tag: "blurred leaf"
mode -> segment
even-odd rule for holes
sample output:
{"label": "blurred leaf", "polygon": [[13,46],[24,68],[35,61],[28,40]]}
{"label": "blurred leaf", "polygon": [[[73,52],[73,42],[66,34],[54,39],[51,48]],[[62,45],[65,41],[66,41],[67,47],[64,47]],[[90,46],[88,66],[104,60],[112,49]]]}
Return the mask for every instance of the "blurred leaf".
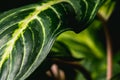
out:
{"label": "blurred leaf", "polygon": [[[92,74],[92,78],[95,80],[104,78],[105,80],[106,68],[106,59],[105,54],[106,56],[105,52],[104,35],[103,28],[100,26],[102,26],[100,21],[96,19],[92,24],[85,30],[78,34],[74,33],[75,32],[70,31],[63,33],[57,38],[57,43],[58,41],[60,42],[67,46],[67,48],[72,55],[73,57],[78,58],[84,58],[82,62],[81,62],[83,66],[89,70]],[[60,50],[61,53],[61,55],[63,51]],[[53,48],[55,47],[54,45]],[[81,77],[82,79],[82,76]]]}
{"label": "blurred leaf", "polygon": [[70,50],[67,45],[61,42],[57,41],[56,41],[53,46],[51,50],[49,56],[48,54],[48,58],[54,58],[63,60],[68,61],[80,61],[84,59],[82,58],[78,58],[74,57],[70,51]]}
{"label": "blurred leaf", "polygon": [[[68,46],[68,48],[71,48],[69,49],[73,54],[74,56],[76,52],[77,54],[76,58],[77,57],[79,57],[78,55],[80,54],[82,58],[82,55],[80,53],[84,54],[85,56],[85,53],[90,56],[94,56],[98,58],[103,58],[104,56],[105,55],[101,53],[104,53],[103,47],[101,42],[99,41],[98,37],[97,33],[98,34],[97,32],[99,32],[99,27],[97,27],[102,25],[101,24],[98,20],[95,20],[94,23],[90,24],[92,25],[88,27],[90,28],[88,28],[80,33],[81,34],[77,34],[73,32],[69,31],[62,34],[57,38],[57,40],[62,42]],[[95,27],[96,25],[98,26],[96,27]]]}
{"label": "blurred leaf", "polygon": [[101,16],[107,21],[111,15],[115,7],[115,3],[116,5],[115,0],[106,0],[105,2],[99,10],[100,11],[98,11]]}

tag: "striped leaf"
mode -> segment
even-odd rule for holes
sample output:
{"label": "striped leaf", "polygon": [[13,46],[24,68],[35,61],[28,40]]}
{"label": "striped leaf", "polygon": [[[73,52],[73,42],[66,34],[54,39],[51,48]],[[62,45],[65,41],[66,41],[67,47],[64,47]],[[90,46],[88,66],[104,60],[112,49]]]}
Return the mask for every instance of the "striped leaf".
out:
{"label": "striped leaf", "polygon": [[76,32],[79,32],[85,28],[93,19],[102,2],[104,1],[100,0],[46,0],[42,3],[41,3],[30,5],[23,7],[15,9],[5,12],[0,15],[0,80],[23,80],[27,78],[41,63],[47,55],[49,52],[51,48],[56,37],[61,33],[67,30],[72,30]]}

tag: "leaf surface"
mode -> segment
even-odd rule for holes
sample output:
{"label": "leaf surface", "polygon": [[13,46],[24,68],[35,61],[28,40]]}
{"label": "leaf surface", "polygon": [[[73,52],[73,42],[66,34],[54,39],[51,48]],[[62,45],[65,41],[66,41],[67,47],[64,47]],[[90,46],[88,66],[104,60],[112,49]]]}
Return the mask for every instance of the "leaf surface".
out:
{"label": "leaf surface", "polygon": [[46,0],[42,3],[41,3],[30,5],[23,7],[15,9],[5,12],[0,15],[0,80],[23,80],[27,78],[42,62],[45,58],[49,52],[57,36],[61,33],[67,30],[72,30],[76,32],[79,32],[85,28],[93,19],[100,6],[103,1],[104,0]]}

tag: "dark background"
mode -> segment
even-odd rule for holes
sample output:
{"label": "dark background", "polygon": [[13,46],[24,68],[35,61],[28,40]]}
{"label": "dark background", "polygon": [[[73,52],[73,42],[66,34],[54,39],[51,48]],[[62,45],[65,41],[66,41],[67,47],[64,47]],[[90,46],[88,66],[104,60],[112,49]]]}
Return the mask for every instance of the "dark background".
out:
{"label": "dark background", "polygon": [[117,0],[116,6],[113,13],[112,14],[108,22],[108,29],[110,30],[110,34],[112,42],[112,47],[114,52],[118,51],[119,49],[120,51],[120,0]]}
{"label": "dark background", "polygon": [[35,3],[40,1],[42,0],[0,0],[0,12],[6,11],[14,8],[23,6],[29,4]]}

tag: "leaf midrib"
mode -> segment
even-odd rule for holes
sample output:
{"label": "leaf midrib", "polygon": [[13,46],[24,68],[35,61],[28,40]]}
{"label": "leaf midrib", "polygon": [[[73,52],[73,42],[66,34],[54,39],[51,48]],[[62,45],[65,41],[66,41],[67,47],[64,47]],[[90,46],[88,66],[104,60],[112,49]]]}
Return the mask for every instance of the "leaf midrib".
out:
{"label": "leaf midrib", "polygon": [[[65,2],[69,2],[69,0],[68,1],[64,0],[52,0],[54,1],[50,1],[46,3],[41,5],[42,6],[37,6],[35,9],[35,11],[30,13],[29,15],[19,22],[18,23],[18,29],[16,29],[13,33],[11,38],[6,44],[6,49],[4,49],[4,52],[2,56],[1,55],[0,66],[0,71],[2,67],[2,66],[5,62],[6,61],[9,59],[12,52],[15,44],[17,40],[18,40],[21,35],[22,34],[23,34],[25,30],[28,26],[28,25],[30,22],[38,17],[38,13],[39,14],[43,11],[47,10],[49,8],[53,5],[57,4],[58,3]],[[30,67],[27,72],[29,72],[29,71],[31,67]],[[45,39],[45,36],[44,37]]]}
{"label": "leaf midrib", "polygon": [[58,3],[65,1],[66,0],[53,0],[55,1],[50,1],[47,3],[43,4],[40,6],[36,7],[35,11],[31,13],[24,19],[18,23],[18,29],[14,31],[14,34],[13,32],[12,37],[6,44],[7,47],[6,48],[3,55],[2,55],[0,63],[0,69],[4,63],[10,56],[10,55],[12,52],[14,45],[20,36],[22,32],[23,34],[23,31],[29,26],[27,26],[32,20],[36,18],[38,14],[39,14],[43,11],[49,8],[51,7],[49,6],[51,6]]}

